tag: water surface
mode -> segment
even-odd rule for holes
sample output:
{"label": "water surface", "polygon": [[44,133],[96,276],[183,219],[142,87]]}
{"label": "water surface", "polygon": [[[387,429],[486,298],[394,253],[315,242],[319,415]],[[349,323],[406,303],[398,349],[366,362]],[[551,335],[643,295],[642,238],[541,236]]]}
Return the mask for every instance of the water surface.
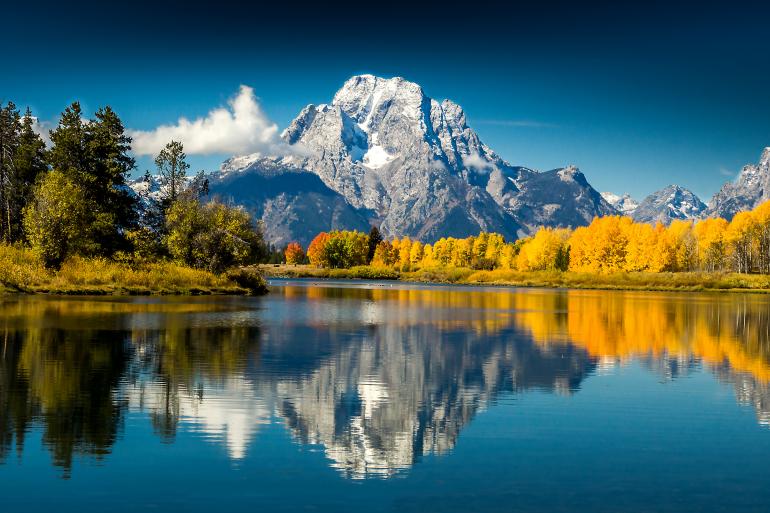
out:
{"label": "water surface", "polygon": [[261,298],[93,298],[5,297],[0,300],[0,492],[4,511],[229,511],[400,511],[767,511],[770,498],[770,298],[761,295],[678,294],[426,286],[386,283],[351,283],[274,280],[272,294]]}

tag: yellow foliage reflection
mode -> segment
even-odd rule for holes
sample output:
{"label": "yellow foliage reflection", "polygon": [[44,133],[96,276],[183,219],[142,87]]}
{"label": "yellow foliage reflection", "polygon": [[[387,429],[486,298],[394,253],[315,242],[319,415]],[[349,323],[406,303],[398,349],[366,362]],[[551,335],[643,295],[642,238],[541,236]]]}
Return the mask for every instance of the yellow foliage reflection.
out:
{"label": "yellow foliage reflection", "polygon": [[494,332],[506,328],[524,328],[541,345],[570,343],[585,349],[592,357],[625,360],[638,356],[692,356],[711,366],[729,365],[734,371],[748,373],[762,382],[770,382],[770,299],[760,295],[731,295],[602,291],[481,289],[469,287],[404,287],[387,284],[379,288],[342,289],[327,287],[283,287],[282,292],[288,298],[328,299],[332,297],[369,303],[373,321],[404,324],[429,323],[445,329],[469,327],[480,333]]}

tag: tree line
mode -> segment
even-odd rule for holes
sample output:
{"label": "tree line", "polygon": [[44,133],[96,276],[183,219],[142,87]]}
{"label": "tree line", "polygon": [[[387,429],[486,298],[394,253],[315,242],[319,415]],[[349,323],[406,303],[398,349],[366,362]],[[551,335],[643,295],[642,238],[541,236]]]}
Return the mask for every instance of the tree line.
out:
{"label": "tree line", "polygon": [[[483,232],[478,235],[465,238],[446,237],[427,244],[406,237],[384,240],[376,227],[368,234],[357,231],[322,232],[315,237],[307,249],[307,259],[312,265],[329,268],[346,268],[361,265],[393,268],[405,271],[427,268],[455,267],[488,270],[544,271],[548,270],[590,273],[637,272],[725,272],[770,274],[770,202],[766,202],[752,210],[739,213],[730,221],[718,217],[694,221],[675,220],[669,226],[635,222],[630,217],[616,216],[597,217],[587,226],[574,229],[541,227],[533,236],[507,243],[501,234]],[[305,257],[301,246],[293,242],[286,252],[286,263],[302,263]]]}
{"label": "tree line", "polygon": [[58,268],[70,256],[106,258],[129,262],[162,259],[171,259],[186,265],[219,273],[230,267],[262,261],[269,252],[260,228],[243,209],[208,198],[208,184],[202,172],[192,177],[188,176],[189,165],[181,142],[171,140],[154,159],[160,186],[153,190],[150,171],[145,174],[146,192],[138,195],[129,186],[130,175],[136,168],[136,160],[130,155],[131,139],[118,115],[108,106],[98,109],[92,118],[86,119],[79,103],[75,101],[63,111],[56,127],[50,131],[51,148],[47,148],[42,138],[35,130],[35,120],[29,108],[23,113],[9,101],[0,111],[0,244],[29,245],[48,268]]}

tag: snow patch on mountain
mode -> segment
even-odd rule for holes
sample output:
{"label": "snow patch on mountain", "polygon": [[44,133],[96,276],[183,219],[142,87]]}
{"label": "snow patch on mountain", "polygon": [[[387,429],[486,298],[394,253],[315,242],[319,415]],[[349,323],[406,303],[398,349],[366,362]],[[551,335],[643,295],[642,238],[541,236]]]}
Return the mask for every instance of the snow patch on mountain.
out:
{"label": "snow patch on mountain", "polygon": [[714,217],[723,217],[729,220],[738,212],[753,209],[761,203],[770,199],[770,147],[765,147],[757,163],[744,166],[734,182],[726,183],[713,197],[709,204],[706,215]]}
{"label": "snow patch on mountain", "polygon": [[624,215],[630,215],[638,206],[640,204],[627,193],[620,195],[610,192],[601,192],[602,197],[619,212]]}
{"label": "snow patch on mountain", "polygon": [[670,224],[673,220],[691,220],[700,218],[706,210],[707,206],[691,191],[676,185],[671,185],[646,197],[632,213],[632,217],[639,222]]}
{"label": "snow patch on mountain", "polygon": [[383,167],[395,158],[387,152],[382,146],[376,145],[369,148],[367,152],[363,156],[363,165],[370,169],[377,169]]}

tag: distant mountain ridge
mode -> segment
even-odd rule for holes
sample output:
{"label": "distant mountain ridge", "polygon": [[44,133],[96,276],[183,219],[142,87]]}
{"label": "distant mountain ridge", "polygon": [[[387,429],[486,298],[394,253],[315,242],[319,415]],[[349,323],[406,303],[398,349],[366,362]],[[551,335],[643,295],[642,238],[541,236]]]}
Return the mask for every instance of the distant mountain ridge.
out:
{"label": "distant mountain ridge", "polygon": [[607,202],[617,210],[621,214],[627,215],[634,211],[638,207],[639,203],[634,199],[627,192],[622,195],[618,195],[611,192],[602,192],[601,194]]}
{"label": "distant mountain ridge", "polygon": [[675,220],[689,220],[701,218],[707,207],[694,192],[677,185],[670,185],[644,198],[630,214],[634,221],[655,224],[659,222],[666,226]]}
{"label": "distant mountain ridge", "polygon": [[694,192],[677,185],[672,185],[651,194],[638,203],[626,193],[622,196],[608,192],[602,193],[606,200],[621,213],[629,216],[639,222],[670,224],[674,219],[689,220],[713,217],[720,217],[731,220],[736,213],[753,209],[763,202],[770,200],[770,147],[765,147],[757,164],[749,164],[744,166],[735,181],[726,183],[712,198],[707,206]]}
{"label": "distant mountain ridge", "polygon": [[709,203],[706,215],[713,217],[723,217],[729,220],[738,212],[753,209],[761,203],[770,199],[770,147],[765,147],[757,164],[749,164],[743,167],[735,181],[727,183],[715,194]]}
{"label": "distant mountain ridge", "polygon": [[264,224],[267,239],[279,246],[295,240],[306,246],[317,232],[338,229],[365,229],[374,224],[387,236],[406,236],[428,242],[446,236],[464,237],[483,231],[499,232],[509,240],[532,234],[541,226],[574,227],[588,224],[596,216],[627,215],[640,222],[668,224],[674,220],[719,216],[729,219],[738,211],[750,209],[770,198],[770,147],[764,150],[757,165],[746,165],[735,182],[726,184],[706,206],[691,190],[673,184],[637,202],[628,194],[599,193],[577,167],[571,166],[542,172],[508,163],[482,142],[468,123],[463,108],[450,100],[437,101],[427,96],[419,85],[399,77],[387,79],[364,74],[347,80],[329,104],[307,105],[281,134],[285,149],[281,155],[238,155],[226,160],[218,171],[209,174],[210,194],[243,206]]}

